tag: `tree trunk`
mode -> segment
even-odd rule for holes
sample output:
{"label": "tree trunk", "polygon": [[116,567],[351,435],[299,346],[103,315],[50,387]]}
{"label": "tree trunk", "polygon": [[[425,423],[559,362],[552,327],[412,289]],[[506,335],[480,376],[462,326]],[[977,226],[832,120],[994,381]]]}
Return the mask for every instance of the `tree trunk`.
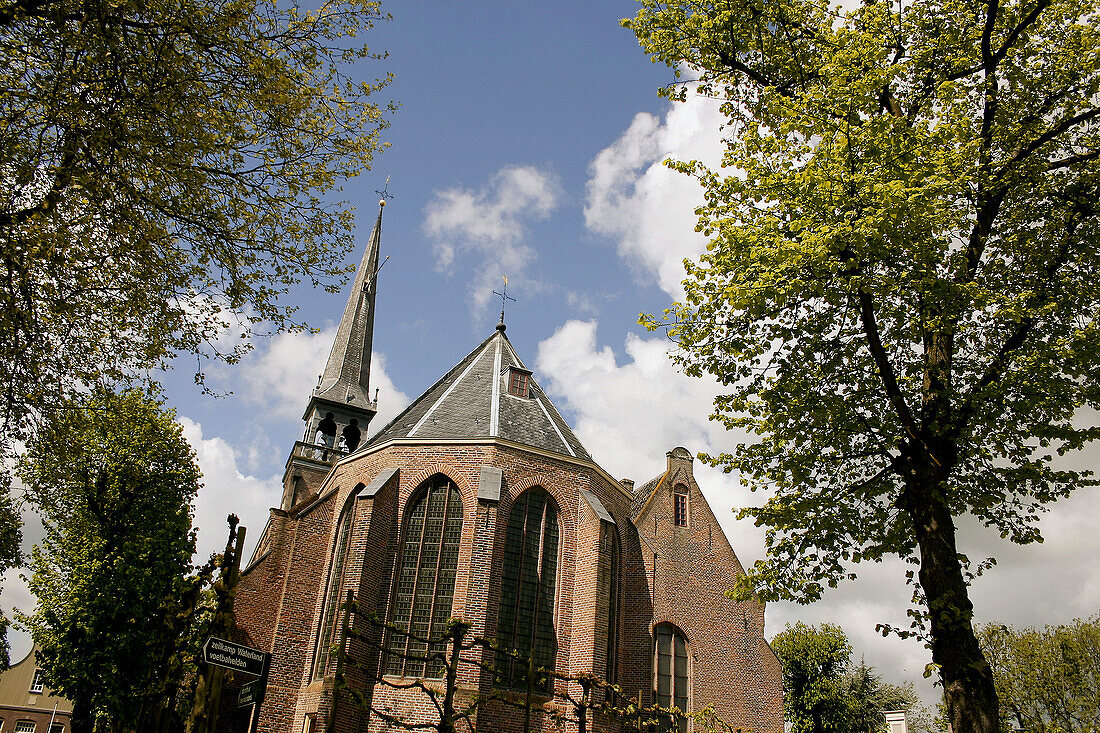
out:
{"label": "tree trunk", "polygon": [[930,624],[932,659],[939,667],[952,733],[999,733],[998,703],[990,667],[978,643],[972,624],[973,609],[956,546],[955,528],[944,493],[947,471],[930,459],[926,465],[908,472],[902,504],[913,522],[920,556],[919,582],[926,598]]}

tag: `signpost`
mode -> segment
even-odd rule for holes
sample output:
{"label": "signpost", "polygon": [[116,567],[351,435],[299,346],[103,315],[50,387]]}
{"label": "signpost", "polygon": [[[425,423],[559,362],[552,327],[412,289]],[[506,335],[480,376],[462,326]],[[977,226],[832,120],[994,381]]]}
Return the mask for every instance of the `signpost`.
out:
{"label": "signpost", "polygon": [[267,668],[267,663],[270,655],[260,650],[235,643],[211,636],[207,639],[202,648],[204,662],[254,676],[262,676]]}
{"label": "signpost", "polygon": [[253,706],[251,718],[250,730],[256,730],[259,714],[259,708],[263,701],[271,655],[258,649],[239,644],[212,636],[207,638],[202,648],[204,662],[238,672],[258,677],[241,687],[238,699],[238,708]]}
{"label": "signpost", "polygon": [[258,699],[261,692],[261,684],[264,680],[258,679],[250,682],[244,685],[240,688],[237,707],[240,708],[248,707],[254,704]]}

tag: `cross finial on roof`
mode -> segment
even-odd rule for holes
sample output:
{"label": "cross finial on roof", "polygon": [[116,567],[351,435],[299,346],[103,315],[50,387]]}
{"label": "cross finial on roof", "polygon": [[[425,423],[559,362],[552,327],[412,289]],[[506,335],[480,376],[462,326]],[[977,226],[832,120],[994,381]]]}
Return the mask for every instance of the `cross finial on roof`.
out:
{"label": "cross finial on roof", "polygon": [[503,292],[493,291],[491,292],[501,298],[502,304],[502,308],[500,317],[500,321],[497,328],[502,331],[504,330],[505,318],[505,311],[506,301],[510,301],[515,302],[515,298],[507,295],[507,290],[508,280],[507,276],[502,276],[504,283]]}
{"label": "cross finial on roof", "polygon": [[390,176],[387,176],[386,182],[384,188],[381,190],[375,190],[381,197],[379,203],[380,207],[384,207],[386,204],[386,200],[394,198],[391,194],[388,193],[388,185],[390,180]]}

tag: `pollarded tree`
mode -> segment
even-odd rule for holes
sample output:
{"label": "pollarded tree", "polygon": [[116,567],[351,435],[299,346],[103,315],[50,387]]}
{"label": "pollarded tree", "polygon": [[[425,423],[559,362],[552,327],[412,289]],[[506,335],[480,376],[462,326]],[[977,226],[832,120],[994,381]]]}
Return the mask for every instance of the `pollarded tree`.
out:
{"label": "pollarded tree", "polygon": [[201,587],[186,578],[196,541],[191,525],[193,499],[201,481],[194,455],[172,413],[137,390],[116,394],[106,393],[55,412],[29,444],[17,470],[27,487],[27,498],[43,518],[47,535],[32,551],[30,587],[38,602],[34,614],[20,618],[41,648],[38,660],[52,686],[73,702],[73,731],[90,731],[97,717],[111,721],[118,730],[134,730],[139,719],[160,701],[164,678],[180,673],[169,669],[183,629],[176,616],[194,609],[181,607],[185,596]]}
{"label": "pollarded tree", "polygon": [[[762,506],[745,511],[767,530],[768,557],[749,572],[742,591],[808,602],[852,574],[854,563],[896,555],[918,562],[932,657],[942,679],[954,732],[994,733],[999,709],[990,670],[975,638],[964,557],[957,546],[955,518],[968,513],[1015,543],[1041,540],[1035,521],[1046,505],[1093,480],[1052,464],[1051,452],[1078,449],[1100,432],[1072,421],[1081,406],[1100,406],[1100,224],[1100,35],[1096,0],[869,0],[844,13],[825,0],[643,0],[639,15],[625,22],[650,55],[699,80],[699,91],[723,100],[726,173],[685,161],[676,167],[699,178],[706,192],[699,228],[711,241],[699,262],[687,264],[686,300],[665,313],[681,364],[689,374],[713,373],[728,389],[715,403],[714,419],[761,436],[759,441],[711,459],[773,494]],[[666,93],[682,100],[688,87],[672,85]]]}

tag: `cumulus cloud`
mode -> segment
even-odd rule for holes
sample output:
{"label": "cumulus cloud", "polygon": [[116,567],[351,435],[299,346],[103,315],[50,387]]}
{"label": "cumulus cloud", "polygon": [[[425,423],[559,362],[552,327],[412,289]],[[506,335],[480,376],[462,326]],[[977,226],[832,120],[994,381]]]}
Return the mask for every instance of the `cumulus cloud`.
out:
{"label": "cumulus cloud", "polygon": [[697,160],[713,167],[720,165],[723,146],[720,131],[723,120],[716,101],[700,97],[689,96],[688,102],[671,105],[662,119],[649,113],[638,113],[621,137],[598,154],[590,165],[584,212],[586,226],[592,231],[615,241],[620,255],[644,277],[655,276],[660,287],[675,299],[682,299],[683,259],[696,257],[704,249],[705,239],[694,231],[697,220],[694,209],[703,203],[702,190],[694,179],[669,169],[664,164],[665,160]]}
{"label": "cumulus cloud", "polygon": [[471,285],[471,301],[477,313],[484,309],[493,290],[504,276],[535,285],[526,279],[526,270],[536,257],[535,251],[521,241],[528,222],[546,219],[557,206],[560,198],[560,185],[553,174],[533,166],[511,166],[500,169],[485,185],[477,189],[456,187],[436,192],[425,208],[424,230],[434,241],[438,268],[443,271],[452,268],[460,256],[472,256],[478,259],[477,274]]}
{"label": "cumulus cloud", "polygon": [[[726,430],[706,419],[719,386],[710,378],[689,378],[678,372],[667,356],[670,345],[663,337],[626,336],[621,359],[610,346],[599,344],[596,321],[569,321],[539,345],[536,363],[540,381],[571,419],[579,439],[612,475],[646,481],[665,469],[665,452],[680,444],[693,453],[729,451],[749,437]],[[959,549],[976,561],[988,556],[998,557],[999,564],[976,582],[971,591],[979,622],[1000,622],[1017,625],[1047,625],[1096,614],[1100,607],[1100,537],[1094,530],[1100,523],[1100,503],[1095,489],[1086,489],[1053,507],[1040,523],[1047,540],[1042,545],[1014,546],[972,522],[960,521]],[[841,623],[858,653],[892,681],[917,681],[925,699],[932,702],[938,693],[922,675],[930,654],[918,641],[881,637],[874,628],[883,622],[905,629],[912,588],[905,585],[906,563],[895,559],[856,566],[858,579],[826,593],[823,600],[808,607],[776,602],[768,605],[766,634],[770,637],[794,621]],[[750,564],[763,555],[763,531],[747,520],[734,520],[734,510],[762,502],[766,497],[748,492],[734,476],[695,462],[695,473],[702,490],[744,565]],[[1096,466],[1096,452],[1069,458],[1079,467]]]}
{"label": "cumulus cloud", "polygon": [[[233,370],[233,376],[239,380],[241,396],[250,403],[260,406],[267,416],[288,421],[299,421],[308,398],[316,384],[318,375],[323,371],[336,334],[337,325],[315,333],[282,333],[269,338],[266,348],[259,348],[250,354],[238,369]],[[370,424],[374,430],[378,429],[399,413],[409,402],[409,397],[395,386],[387,371],[385,354],[372,351],[370,381],[372,389],[379,389],[379,412]]]}
{"label": "cumulus cloud", "polygon": [[243,474],[238,464],[239,455],[221,436],[205,437],[201,424],[181,415],[178,419],[182,427],[184,436],[195,450],[199,467],[203,477],[203,486],[198,493],[195,504],[194,525],[198,530],[197,558],[203,559],[213,552],[219,552],[224,549],[227,533],[226,518],[231,512],[239,517],[241,525],[247,527],[247,557],[266,524],[269,508],[278,504],[282,494],[281,476],[274,474],[264,477]]}

